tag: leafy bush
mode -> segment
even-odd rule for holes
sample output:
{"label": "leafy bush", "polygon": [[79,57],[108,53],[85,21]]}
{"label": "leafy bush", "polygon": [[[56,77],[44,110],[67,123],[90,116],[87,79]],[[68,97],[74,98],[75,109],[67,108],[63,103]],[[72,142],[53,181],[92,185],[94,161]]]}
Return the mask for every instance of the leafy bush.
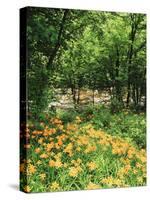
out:
{"label": "leafy bush", "polygon": [[112,113],[116,113],[121,111],[123,108],[123,103],[121,102],[116,98],[112,98],[111,100],[110,109]]}
{"label": "leafy bush", "polygon": [[83,119],[84,117],[84,121],[89,121],[93,115],[94,113],[94,109],[95,109],[93,105],[89,105],[90,106],[86,106],[84,109],[80,109],[78,112],[82,117]]}
{"label": "leafy bush", "polygon": [[93,121],[92,119],[93,123],[97,129],[101,128],[105,128],[105,127],[109,128],[110,126],[111,118],[111,114],[109,110],[110,109],[108,109],[103,106],[99,106],[95,107],[94,113],[92,114],[94,114],[93,119]]}
{"label": "leafy bush", "polygon": [[73,110],[65,111],[60,111],[62,110],[58,111],[59,118],[65,123],[71,122],[75,120],[77,113],[77,112]]}
{"label": "leafy bush", "polygon": [[136,114],[132,112],[125,110],[121,112],[117,113],[114,114],[110,112],[109,108],[104,107],[100,107],[96,109],[95,108],[94,115],[91,121],[95,128],[98,129],[102,129],[106,130],[109,134],[113,135],[117,135],[132,140],[132,142],[136,143],[140,148],[145,148],[146,146],[146,124],[145,115],[143,114]]}

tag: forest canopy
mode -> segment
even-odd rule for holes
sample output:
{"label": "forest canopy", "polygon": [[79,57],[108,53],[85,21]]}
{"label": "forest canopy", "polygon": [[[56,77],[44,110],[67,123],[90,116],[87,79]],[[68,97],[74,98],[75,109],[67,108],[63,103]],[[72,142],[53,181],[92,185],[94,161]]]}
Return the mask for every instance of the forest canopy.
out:
{"label": "forest canopy", "polygon": [[55,99],[55,89],[60,88],[65,91],[70,88],[75,108],[80,102],[80,91],[83,89],[89,89],[93,91],[92,96],[94,104],[94,95],[95,91],[102,92],[107,91],[111,98],[111,104],[113,108],[118,107],[133,107],[137,109],[142,106],[145,110],[146,102],[146,14],[126,13],[105,12],[93,11],[58,9],[29,8],[27,15],[27,31],[28,53],[28,60],[27,77],[30,89],[28,94],[29,106],[29,110],[36,113],[41,112],[47,108],[48,104]]}

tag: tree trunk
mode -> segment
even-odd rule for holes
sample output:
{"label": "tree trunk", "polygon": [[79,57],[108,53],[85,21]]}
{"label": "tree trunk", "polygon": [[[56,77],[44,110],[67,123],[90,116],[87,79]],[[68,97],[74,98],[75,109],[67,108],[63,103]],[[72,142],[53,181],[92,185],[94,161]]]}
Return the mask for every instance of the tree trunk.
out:
{"label": "tree trunk", "polygon": [[73,102],[75,106],[76,103],[76,89],[74,87],[73,92]]}
{"label": "tree trunk", "polygon": [[127,93],[126,106],[128,107],[130,103],[131,93],[131,77],[132,79],[131,74],[132,76],[131,71],[132,62],[133,52],[134,54],[133,49],[133,47],[136,34],[139,22],[140,22],[139,19],[141,19],[134,14],[132,14],[130,15],[131,21],[131,32],[129,36],[129,39],[131,42],[127,55],[127,59],[128,73],[128,78],[127,82],[128,80],[127,89]]}
{"label": "tree trunk", "polygon": [[78,92],[77,103],[78,105],[80,102],[80,88],[78,88]]}
{"label": "tree trunk", "polygon": [[115,78],[116,76],[115,81],[115,95],[116,99],[120,102],[122,101],[121,90],[120,81],[118,80],[119,76],[119,72],[120,62],[120,58],[118,46],[116,46],[116,61],[115,68],[116,66],[115,74],[116,74]]}
{"label": "tree trunk", "polygon": [[126,105],[128,107],[130,102],[131,90],[130,85],[130,81],[128,80],[127,94]]}
{"label": "tree trunk", "polygon": [[49,57],[49,59],[47,65],[47,69],[51,68],[56,55],[58,50],[59,50],[59,48],[61,44],[61,37],[63,32],[66,19],[67,15],[69,11],[69,10],[66,9],[66,11],[65,9],[63,15],[62,20],[60,26],[60,28],[58,34],[57,40],[54,48]]}
{"label": "tree trunk", "polygon": [[93,96],[92,94],[93,106],[95,102],[95,90],[93,88]]}

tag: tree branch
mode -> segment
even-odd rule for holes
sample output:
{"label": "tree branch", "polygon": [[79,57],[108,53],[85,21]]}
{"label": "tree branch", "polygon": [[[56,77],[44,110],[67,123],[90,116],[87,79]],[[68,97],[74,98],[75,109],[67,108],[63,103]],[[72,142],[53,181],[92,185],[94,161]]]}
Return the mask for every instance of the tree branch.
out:
{"label": "tree branch", "polygon": [[47,69],[48,69],[52,66],[53,62],[58,50],[59,50],[60,45],[61,41],[61,37],[63,32],[64,26],[68,12],[70,11],[66,9],[66,11],[65,9],[63,15],[62,20],[60,26],[60,28],[58,34],[57,41],[53,50],[50,56],[49,55],[49,59],[47,65]]}

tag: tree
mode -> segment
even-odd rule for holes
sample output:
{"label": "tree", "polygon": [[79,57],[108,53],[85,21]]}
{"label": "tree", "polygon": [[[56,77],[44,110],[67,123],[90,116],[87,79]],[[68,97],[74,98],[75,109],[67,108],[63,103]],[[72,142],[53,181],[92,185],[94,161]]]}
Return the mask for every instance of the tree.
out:
{"label": "tree", "polygon": [[48,105],[54,98],[56,88],[66,89],[66,90],[70,89],[72,93],[72,97],[75,107],[80,103],[80,94],[83,88],[85,89],[92,90],[92,102],[95,103],[95,89],[102,92],[108,90],[111,98],[112,107],[119,109],[118,105],[122,107],[126,104],[129,108],[133,101],[134,107],[138,107],[144,97],[146,101],[146,25],[146,20],[145,15],[141,14],[116,13],[106,12],[86,11],[61,9],[29,8],[28,11],[27,30],[28,52],[28,62],[27,77],[30,90],[28,93],[29,109],[33,114],[33,110],[37,114],[46,110]]}

